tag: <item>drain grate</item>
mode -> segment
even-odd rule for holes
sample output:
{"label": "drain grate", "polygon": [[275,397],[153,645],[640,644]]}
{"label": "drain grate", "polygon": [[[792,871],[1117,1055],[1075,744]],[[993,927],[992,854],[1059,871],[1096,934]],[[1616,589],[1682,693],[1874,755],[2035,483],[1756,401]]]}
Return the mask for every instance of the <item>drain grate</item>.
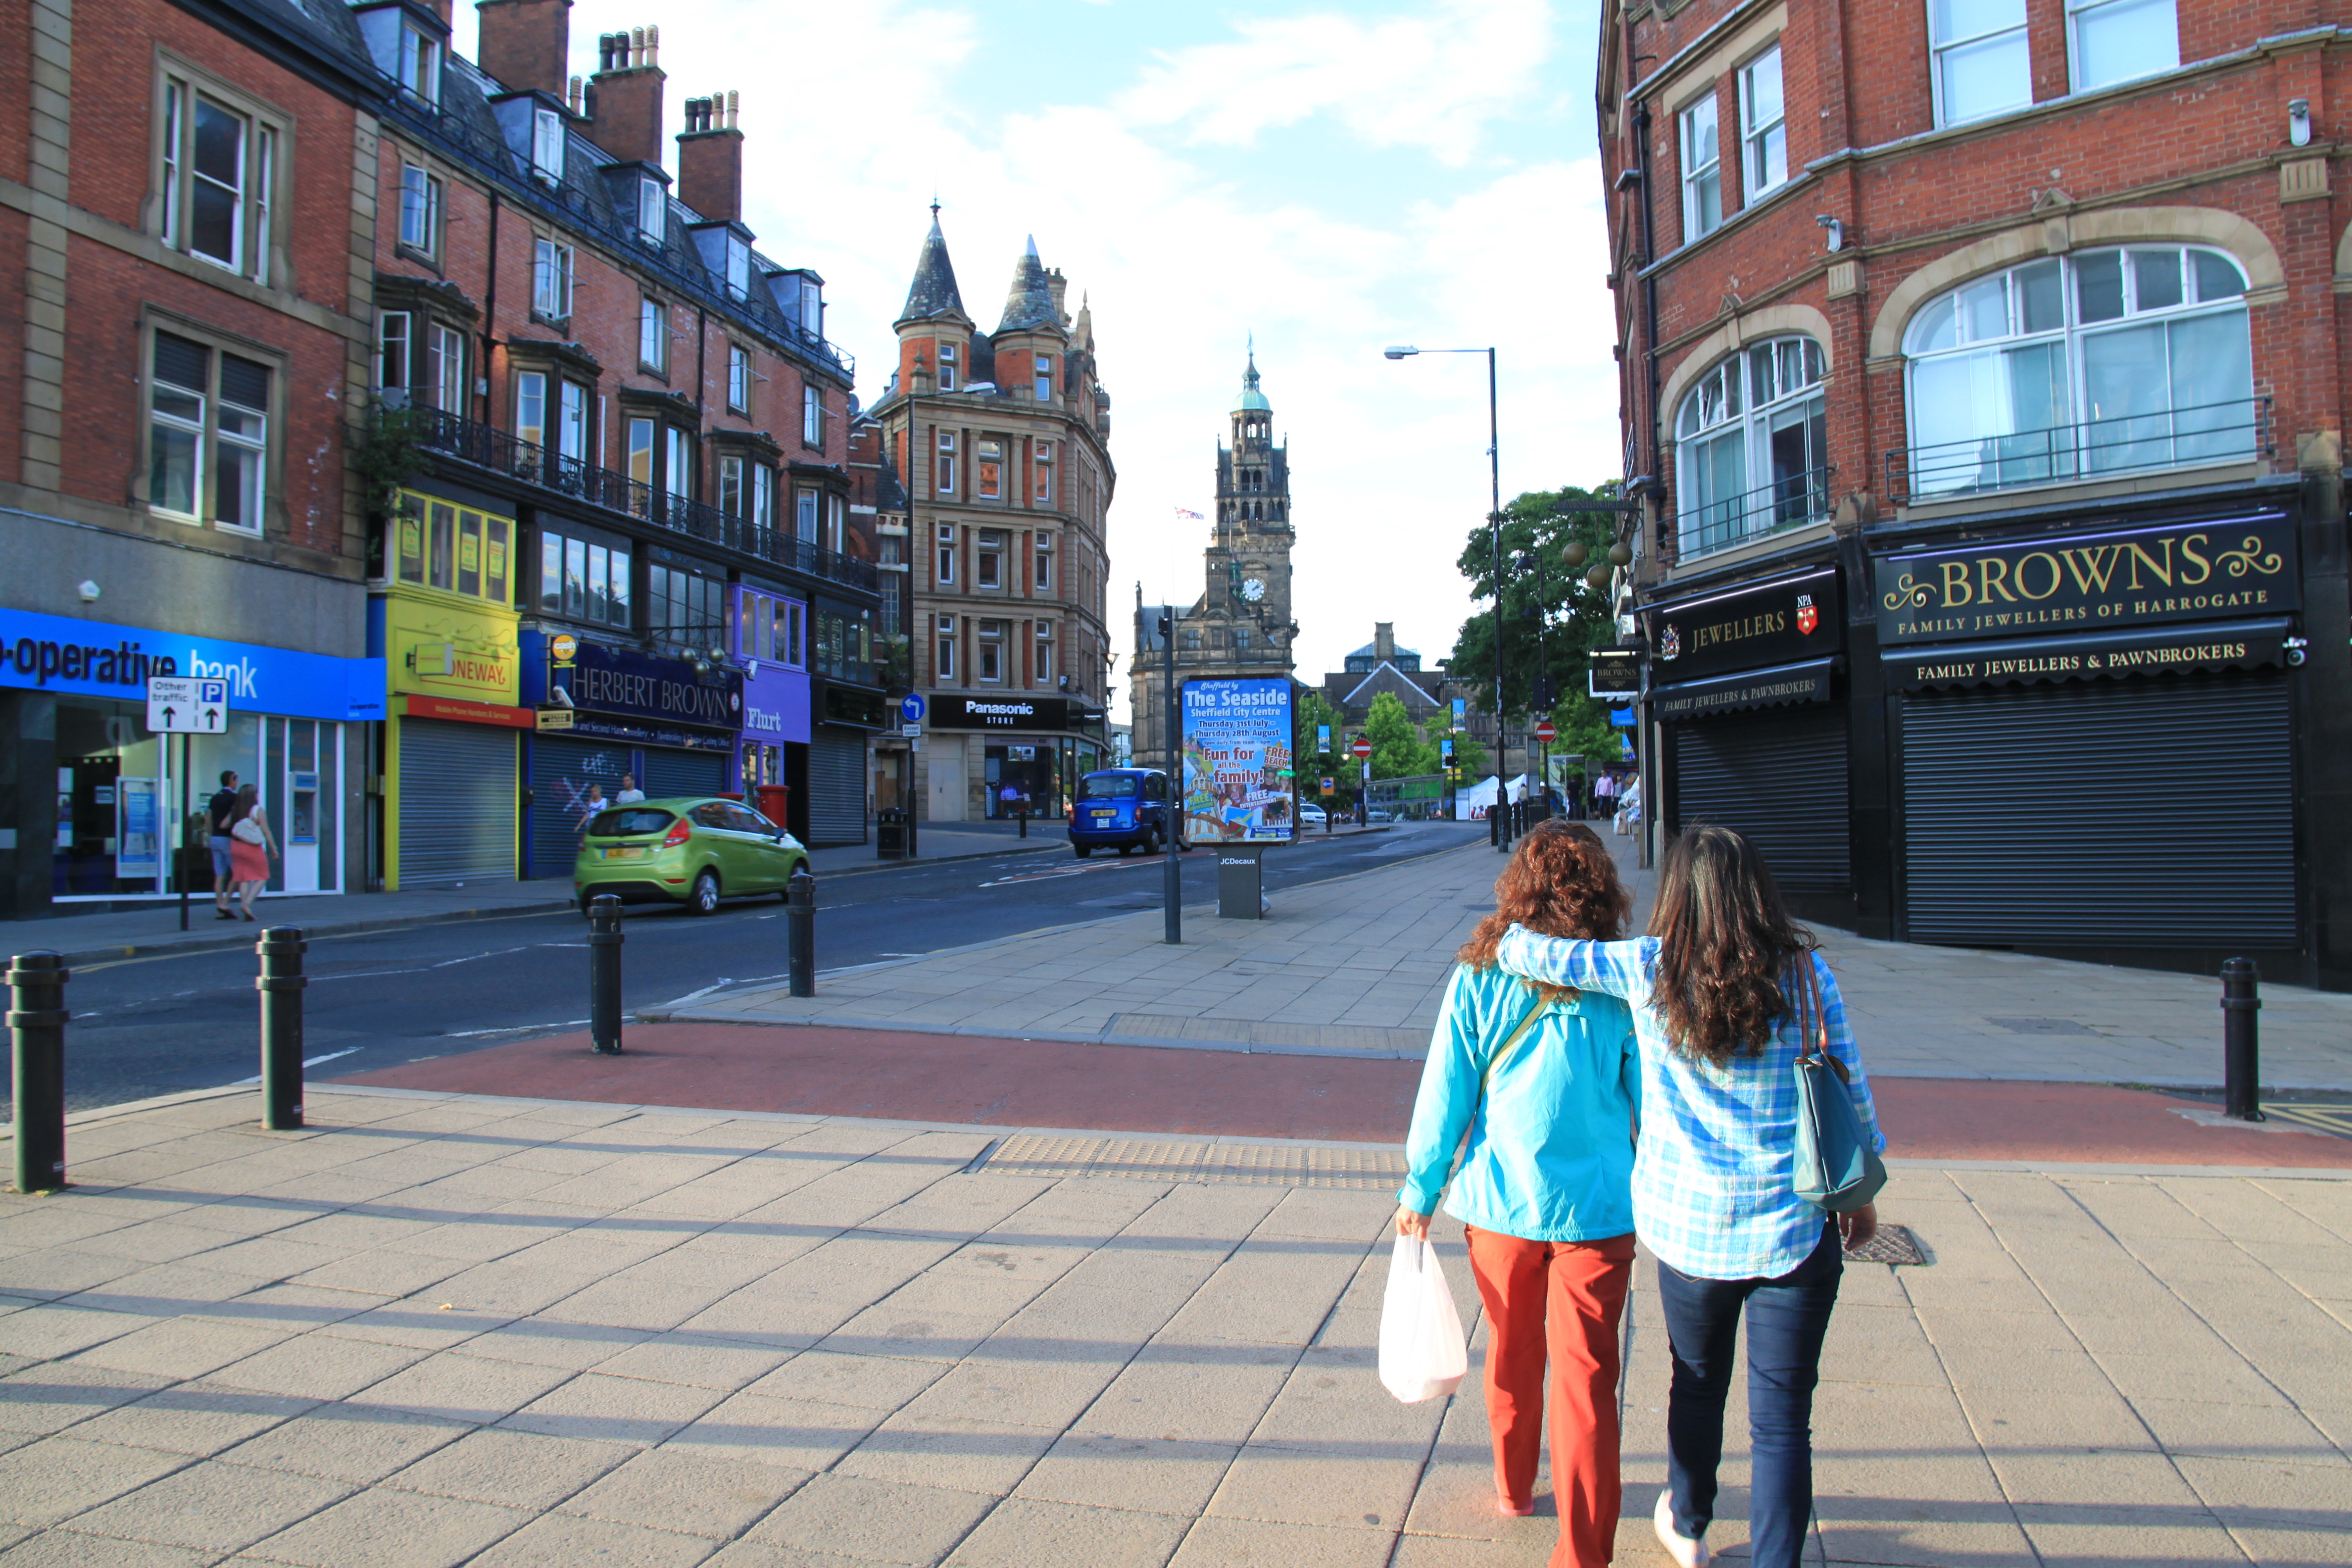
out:
{"label": "drain grate", "polygon": [[1881,1224],[1871,1239],[1859,1247],[1847,1249],[1843,1254],[1847,1262],[1868,1262],[1899,1266],[1926,1266],[1927,1261],[1913,1232],[1906,1226]]}
{"label": "drain grate", "polygon": [[1365,1191],[1394,1189],[1407,1173],[1403,1152],[1220,1142],[1181,1142],[1125,1139],[1022,1135],[1005,1138],[967,1169],[977,1173],[1055,1178],[1087,1176],[1123,1178],[1164,1183],[1220,1183]]}

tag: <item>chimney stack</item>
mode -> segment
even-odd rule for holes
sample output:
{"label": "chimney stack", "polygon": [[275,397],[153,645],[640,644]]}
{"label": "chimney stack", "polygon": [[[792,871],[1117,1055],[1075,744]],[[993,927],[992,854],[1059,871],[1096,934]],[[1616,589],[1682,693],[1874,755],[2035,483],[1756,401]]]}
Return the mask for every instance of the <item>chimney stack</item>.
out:
{"label": "chimney stack", "polygon": [[1058,322],[1066,328],[1070,320],[1065,307],[1066,279],[1059,268],[1048,269],[1046,276],[1054,310]]}
{"label": "chimney stack", "polygon": [[434,12],[445,27],[453,26],[453,0],[425,0],[428,9]]}
{"label": "chimney stack", "polygon": [[658,66],[658,26],[602,35],[598,41],[598,68],[590,84],[595,122],[588,130],[594,142],[615,159],[661,165],[665,75]]}
{"label": "chimney stack", "polygon": [[1374,653],[1376,659],[1382,661],[1392,661],[1395,652],[1395,643],[1392,623],[1375,623]]}
{"label": "chimney stack", "polygon": [[687,100],[685,131],[677,136],[677,195],[683,202],[707,221],[739,221],[742,214],[742,136],[737,126],[739,94],[730,91]]}
{"label": "chimney stack", "polygon": [[478,64],[484,72],[509,89],[532,89],[562,99],[567,79],[570,0],[477,0],[479,17]]}

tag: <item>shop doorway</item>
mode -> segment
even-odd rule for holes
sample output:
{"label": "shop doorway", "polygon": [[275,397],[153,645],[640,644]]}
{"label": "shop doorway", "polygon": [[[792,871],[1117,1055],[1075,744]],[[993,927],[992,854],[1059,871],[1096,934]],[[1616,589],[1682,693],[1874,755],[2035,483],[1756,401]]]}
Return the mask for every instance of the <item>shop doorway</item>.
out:
{"label": "shop doorway", "polygon": [[985,750],[986,810],[990,819],[1009,820],[1023,813],[1031,817],[1055,816],[1061,812],[1057,745],[1048,739],[1035,742],[988,745]]}

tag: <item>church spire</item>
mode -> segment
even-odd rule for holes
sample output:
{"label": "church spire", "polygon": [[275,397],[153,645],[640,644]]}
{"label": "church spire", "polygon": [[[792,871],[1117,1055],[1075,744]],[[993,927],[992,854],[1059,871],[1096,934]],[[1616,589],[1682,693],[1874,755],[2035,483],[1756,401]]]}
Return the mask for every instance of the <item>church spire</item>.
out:
{"label": "church spire", "polygon": [[1017,265],[1008,293],[1003,318],[995,330],[996,333],[1035,329],[1059,329],[1062,321],[1055,304],[1051,285],[1032,235]]}
{"label": "church spire", "polygon": [[931,205],[932,222],[919,256],[918,264],[902,314],[894,325],[902,326],[908,322],[946,317],[968,321],[939,219],[940,205],[935,198]]}
{"label": "church spire", "polygon": [[1270,404],[1260,389],[1260,375],[1255,364],[1253,332],[1250,337],[1242,394],[1233,412],[1236,414],[1246,413],[1270,413]]}

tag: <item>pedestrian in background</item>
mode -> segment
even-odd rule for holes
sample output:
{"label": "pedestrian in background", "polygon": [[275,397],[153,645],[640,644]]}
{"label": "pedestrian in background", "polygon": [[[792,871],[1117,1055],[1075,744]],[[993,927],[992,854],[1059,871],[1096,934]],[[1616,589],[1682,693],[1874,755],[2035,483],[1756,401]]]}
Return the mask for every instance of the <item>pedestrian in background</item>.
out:
{"label": "pedestrian in background", "polygon": [[235,886],[232,829],[236,817],[238,776],[234,770],[225,770],[219,774],[220,789],[208,798],[206,809],[208,841],[215,880],[216,920],[233,921],[238,917],[229,907],[232,891]]}
{"label": "pedestrian in background", "polygon": [[229,831],[232,879],[241,898],[242,918],[248,922],[257,921],[252,906],[270,876],[269,860],[278,854],[258,800],[257,785],[247,784],[237,789],[233,801]]}
{"label": "pedestrian in background", "polygon": [[1640,1043],[1642,1128],[1632,1183],[1636,1230],[1658,1260],[1657,1285],[1674,1361],[1668,1410],[1668,1482],[1653,1512],[1656,1536],[1683,1568],[1709,1561],[1703,1535],[1714,1518],[1725,1406],[1743,1312],[1747,1327],[1750,1437],[1750,1561],[1759,1568],[1798,1568],[1812,1510],[1811,1416],[1822,1349],[1839,1288],[1844,1247],[1861,1246],[1876,1229],[1873,1206],[1833,1217],[1797,1194],[1794,1180],[1801,998],[1809,969],[1820,1000],[1811,1026],[1822,1032],[1873,1145],[1883,1149],[1867,1080],[1832,972],[1811,932],[1793,922],[1762,859],[1744,836],[1726,827],[1696,826],[1667,847],[1648,935],[1631,942],[1565,941],[1521,924],[1501,938],[1495,955],[1500,969],[1533,982],[1597,992],[1631,1002]]}
{"label": "pedestrian in background", "polygon": [[613,798],[613,805],[623,805],[641,802],[646,798],[645,792],[637,788],[633,774],[625,773],[621,781],[621,786]]}
{"label": "pedestrian in background", "polygon": [[1590,827],[1552,821],[1528,833],[1496,884],[1496,905],[1459,952],[1424,1068],[1408,1139],[1408,1173],[1396,1220],[1399,1235],[1423,1239],[1466,1129],[1469,1143],[1446,1198],[1447,1212],[1465,1222],[1470,1260],[1488,1322],[1486,1384],[1500,1511],[1531,1515],[1549,1356],[1551,1477],[1560,1524],[1552,1568],[1599,1568],[1610,1561],[1620,1508],[1618,1394],[1620,1325],[1635,1251],[1631,1187],[1640,1066],[1631,1014],[1623,1001],[1596,992],[1517,979],[1496,967],[1496,948],[1507,931],[1522,927],[1565,938],[1614,939],[1631,908],[1610,852]]}
{"label": "pedestrian in background", "polygon": [[586,795],[580,805],[576,829],[578,835],[584,839],[590,826],[595,817],[606,809],[610,804],[603,794],[601,783],[590,781]]}
{"label": "pedestrian in background", "polygon": [[1593,786],[1594,799],[1594,813],[1597,816],[1612,814],[1616,784],[1613,773],[1605,771]]}

